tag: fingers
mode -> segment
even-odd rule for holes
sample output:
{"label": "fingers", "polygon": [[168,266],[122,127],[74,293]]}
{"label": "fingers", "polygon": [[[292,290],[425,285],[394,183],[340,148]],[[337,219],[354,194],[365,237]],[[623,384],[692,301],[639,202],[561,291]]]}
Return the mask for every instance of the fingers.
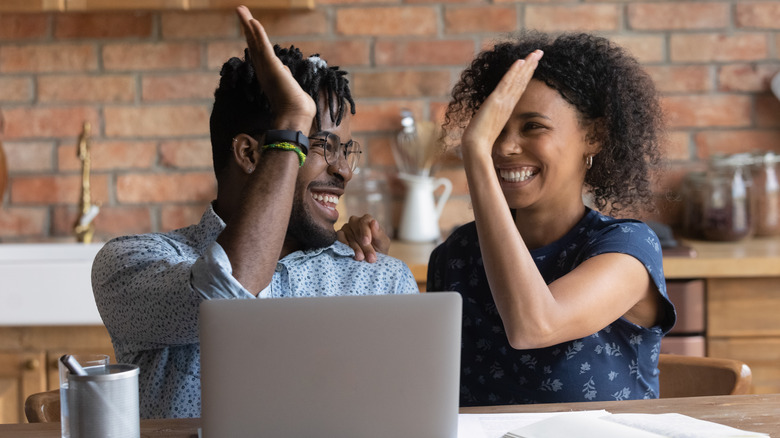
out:
{"label": "fingers", "polygon": [[380,225],[372,216],[368,214],[360,217],[354,216],[350,217],[349,221],[336,233],[339,240],[348,245],[355,251],[354,259],[360,261],[364,260],[370,263],[375,263],[378,259],[377,253],[387,253],[390,245],[390,239]]}
{"label": "fingers", "polygon": [[540,59],[543,55],[542,50],[537,50],[527,55],[525,59],[515,61],[499,83],[494,92],[512,99],[516,103],[522,95],[531,79]]}

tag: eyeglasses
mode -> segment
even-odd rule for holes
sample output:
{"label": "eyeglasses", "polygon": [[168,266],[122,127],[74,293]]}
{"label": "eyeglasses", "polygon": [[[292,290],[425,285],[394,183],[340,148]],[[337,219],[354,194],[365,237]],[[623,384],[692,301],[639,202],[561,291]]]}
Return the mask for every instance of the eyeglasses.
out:
{"label": "eyeglasses", "polygon": [[341,143],[339,136],[329,133],[309,137],[311,147],[322,147],[324,151],[324,157],[328,165],[337,165],[339,158],[344,158],[349,168],[353,172],[357,169],[360,157],[362,153],[361,146],[357,141],[351,140],[346,143]]}

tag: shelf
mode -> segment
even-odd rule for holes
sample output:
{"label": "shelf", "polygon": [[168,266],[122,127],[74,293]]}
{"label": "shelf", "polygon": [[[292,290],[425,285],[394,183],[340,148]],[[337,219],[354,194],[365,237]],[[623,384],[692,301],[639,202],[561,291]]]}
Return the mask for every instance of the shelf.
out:
{"label": "shelf", "polygon": [[184,11],[193,10],[207,10],[230,9],[242,4],[252,9],[313,9],[315,5],[315,0],[3,0],[0,4],[0,12],[20,12],[24,13],[45,12],[86,12],[99,11],[180,10]]}

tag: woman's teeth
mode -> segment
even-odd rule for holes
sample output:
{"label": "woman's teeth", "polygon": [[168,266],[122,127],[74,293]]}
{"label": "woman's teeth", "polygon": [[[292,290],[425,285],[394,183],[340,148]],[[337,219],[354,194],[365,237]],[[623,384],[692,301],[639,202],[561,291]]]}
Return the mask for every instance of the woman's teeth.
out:
{"label": "woman's teeth", "polygon": [[317,201],[336,205],[339,203],[339,198],[338,196],[322,194],[313,194],[313,198]]}
{"label": "woman's teeth", "polygon": [[530,170],[500,170],[500,177],[504,180],[508,182],[519,182],[524,181],[532,177],[535,174]]}

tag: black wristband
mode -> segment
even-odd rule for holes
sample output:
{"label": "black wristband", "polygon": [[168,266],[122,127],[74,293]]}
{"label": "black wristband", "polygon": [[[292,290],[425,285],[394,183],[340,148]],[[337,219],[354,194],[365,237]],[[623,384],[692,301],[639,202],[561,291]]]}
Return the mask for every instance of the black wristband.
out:
{"label": "black wristband", "polygon": [[283,130],[267,130],[265,136],[265,145],[277,143],[288,142],[297,144],[301,149],[305,156],[308,154],[309,144],[308,138],[301,131]]}

